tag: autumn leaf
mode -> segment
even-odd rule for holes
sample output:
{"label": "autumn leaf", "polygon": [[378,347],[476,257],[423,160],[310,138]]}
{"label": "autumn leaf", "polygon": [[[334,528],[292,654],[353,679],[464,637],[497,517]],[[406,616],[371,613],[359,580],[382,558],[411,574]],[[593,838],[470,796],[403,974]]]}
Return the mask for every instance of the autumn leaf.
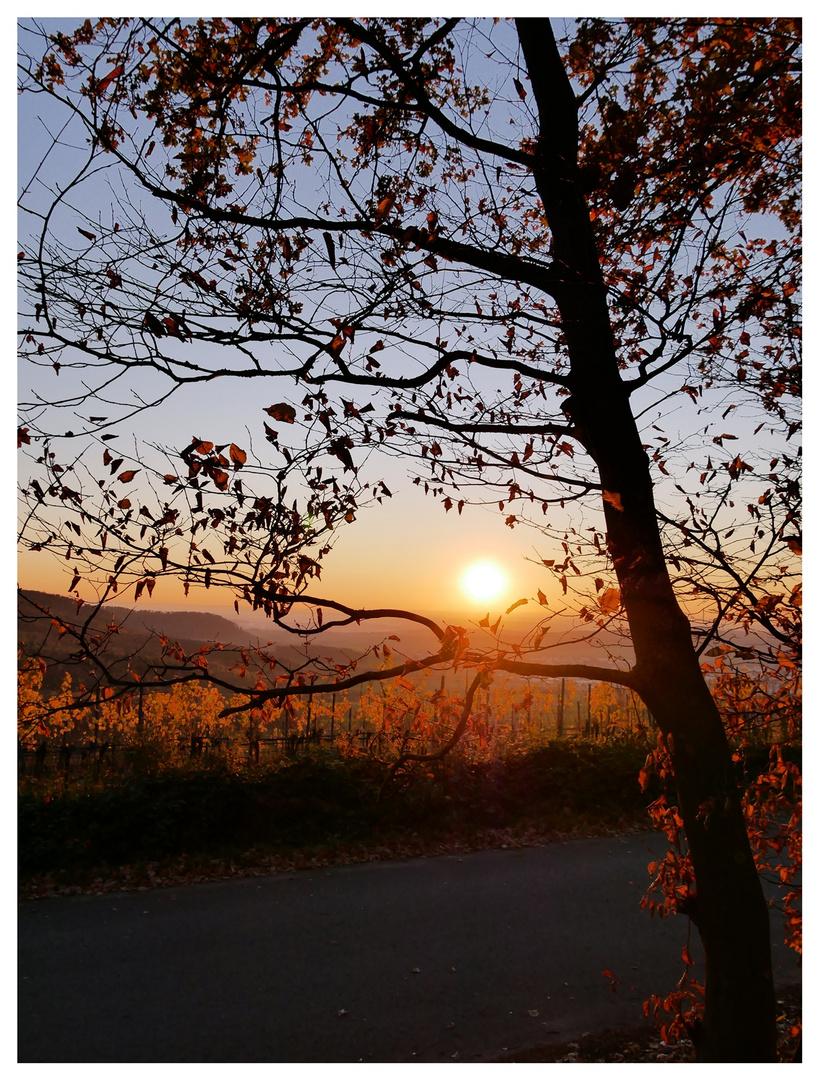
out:
{"label": "autumn leaf", "polygon": [[506,609],[506,614],[509,614],[513,611],[519,607],[528,603],[528,599],[522,598],[513,603],[510,607]]}
{"label": "autumn leaf", "polygon": [[247,458],[247,453],[231,442],[229,449],[230,458],[234,465],[234,469],[238,470],[245,465]]}
{"label": "autumn leaf", "polygon": [[96,242],[96,235],[93,233],[80,227],[77,227],[77,231],[90,241],[92,242]]}
{"label": "autumn leaf", "polygon": [[513,78],[513,83],[515,87],[517,93],[519,97],[522,101],[525,101],[527,97],[527,92],[521,83],[517,78]]}
{"label": "autumn leaf", "polygon": [[120,64],[113,69],[97,84],[96,91],[98,95],[102,94],[111,84],[116,79],[124,74],[124,66]]}
{"label": "autumn leaf", "polygon": [[125,483],[130,483],[134,478],[140,470],[136,469],[137,470],[127,470],[122,472],[117,478],[120,482]]}
{"label": "autumn leaf", "polygon": [[336,265],[335,242],[331,234],[325,231],[322,235],[326,246],[330,263],[332,268],[335,269]]}
{"label": "autumn leaf", "polygon": [[143,324],[155,337],[160,338],[166,335],[166,331],[164,324],[154,315],[148,311],[143,318]]}
{"label": "autumn leaf", "polygon": [[376,224],[380,224],[390,212],[396,202],[396,198],[394,194],[387,194],[378,204],[374,219]]}
{"label": "autumn leaf", "polygon": [[618,610],[620,603],[620,593],[618,589],[614,587],[609,587],[598,599],[598,604],[601,611],[605,614],[611,614]]}
{"label": "autumn leaf", "polygon": [[612,492],[604,490],[602,494],[604,502],[611,506],[615,509],[622,512],[624,509],[622,503],[620,494],[616,492]]}
{"label": "autumn leaf", "polygon": [[273,418],[279,421],[291,424],[295,422],[296,416],[295,409],[290,405],[286,403],[279,403],[262,410]]}
{"label": "autumn leaf", "polygon": [[355,466],[350,451],[353,445],[352,440],[347,436],[330,441],[329,448],[330,453],[337,457],[344,465],[345,471],[350,470],[355,471]]}

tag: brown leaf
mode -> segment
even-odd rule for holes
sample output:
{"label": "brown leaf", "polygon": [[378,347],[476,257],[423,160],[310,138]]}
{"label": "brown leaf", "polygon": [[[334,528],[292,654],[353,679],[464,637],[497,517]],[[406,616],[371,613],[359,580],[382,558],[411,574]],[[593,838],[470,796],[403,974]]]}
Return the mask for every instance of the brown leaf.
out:
{"label": "brown leaf", "polygon": [[322,235],[326,246],[330,263],[332,268],[335,269],[336,265],[335,243],[331,234],[325,231]]}
{"label": "brown leaf", "polygon": [[230,458],[234,465],[234,469],[238,469],[245,465],[247,458],[247,453],[231,442],[229,449]]}
{"label": "brown leaf", "polygon": [[263,410],[275,420],[291,424],[295,422],[296,416],[295,409],[290,405],[286,403],[278,403],[270,407]]}
{"label": "brown leaf", "polygon": [[624,508],[622,504],[620,493],[607,491],[604,490],[602,494],[604,501],[615,509],[622,512]]}
{"label": "brown leaf", "polygon": [[129,483],[133,480],[135,476],[140,470],[139,469],[135,470],[127,470],[123,472],[118,476],[118,480],[124,483]]}
{"label": "brown leaf", "polygon": [[614,613],[620,607],[620,593],[618,589],[614,587],[609,587],[598,599],[598,604],[602,612],[606,614]]}
{"label": "brown leaf", "polygon": [[515,602],[506,610],[506,614],[510,613],[517,608],[524,605],[528,604],[528,599],[522,598]]}

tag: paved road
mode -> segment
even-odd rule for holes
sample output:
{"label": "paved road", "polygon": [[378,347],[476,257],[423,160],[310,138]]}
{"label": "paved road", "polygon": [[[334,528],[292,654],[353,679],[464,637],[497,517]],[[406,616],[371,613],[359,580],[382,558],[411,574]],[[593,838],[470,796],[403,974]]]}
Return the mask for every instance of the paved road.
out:
{"label": "paved road", "polygon": [[[642,1000],[651,991],[669,990],[681,975],[680,949],[687,936],[685,919],[652,920],[638,906],[654,835],[554,843],[545,847],[339,867],[143,892],[46,899],[21,905],[19,947],[20,1062],[353,1062],[486,1061],[508,1049],[568,1040],[584,1032],[640,1022]],[[800,975],[791,953],[780,945],[774,949],[779,983],[798,983]],[[600,972],[606,967],[622,981],[615,995]]]}

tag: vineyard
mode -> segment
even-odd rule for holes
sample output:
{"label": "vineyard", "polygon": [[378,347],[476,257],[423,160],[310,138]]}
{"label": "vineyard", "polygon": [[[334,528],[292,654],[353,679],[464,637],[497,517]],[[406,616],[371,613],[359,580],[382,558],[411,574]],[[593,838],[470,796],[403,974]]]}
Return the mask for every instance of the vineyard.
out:
{"label": "vineyard", "polygon": [[[217,687],[196,681],[178,683],[167,691],[150,690],[109,701],[102,693],[98,701],[82,709],[70,708],[75,696],[70,674],[65,674],[60,693],[47,695],[42,691],[43,668],[33,659],[20,670],[18,768],[24,786],[59,777],[65,784],[148,769],[164,769],[217,760],[236,769],[289,759],[322,745],[343,756],[361,754],[385,762],[397,749],[411,745],[417,753],[432,753],[445,743],[464,698],[445,676],[402,678],[367,688],[357,694],[303,694],[244,713],[222,716],[223,711],[242,704],[238,698],[225,696]],[[645,737],[651,721],[648,712],[636,696],[622,687],[564,679],[542,682],[512,678],[498,679],[476,695],[467,729],[457,748],[461,758],[477,761],[537,746],[551,739],[574,738],[602,741],[630,736]],[[53,709],[49,723],[32,724],[30,717]]]}

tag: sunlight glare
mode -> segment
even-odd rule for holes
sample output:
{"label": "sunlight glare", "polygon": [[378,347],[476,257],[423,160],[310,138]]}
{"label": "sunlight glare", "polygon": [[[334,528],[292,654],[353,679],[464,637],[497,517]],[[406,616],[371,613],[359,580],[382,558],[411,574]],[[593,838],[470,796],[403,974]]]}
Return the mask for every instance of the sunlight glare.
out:
{"label": "sunlight glare", "polygon": [[490,600],[498,596],[506,586],[506,580],[502,571],[495,564],[488,562],[482,562],[473,565],[466,570],[462,578],[461,584],[464,591],[474,600],[479,601]]}

